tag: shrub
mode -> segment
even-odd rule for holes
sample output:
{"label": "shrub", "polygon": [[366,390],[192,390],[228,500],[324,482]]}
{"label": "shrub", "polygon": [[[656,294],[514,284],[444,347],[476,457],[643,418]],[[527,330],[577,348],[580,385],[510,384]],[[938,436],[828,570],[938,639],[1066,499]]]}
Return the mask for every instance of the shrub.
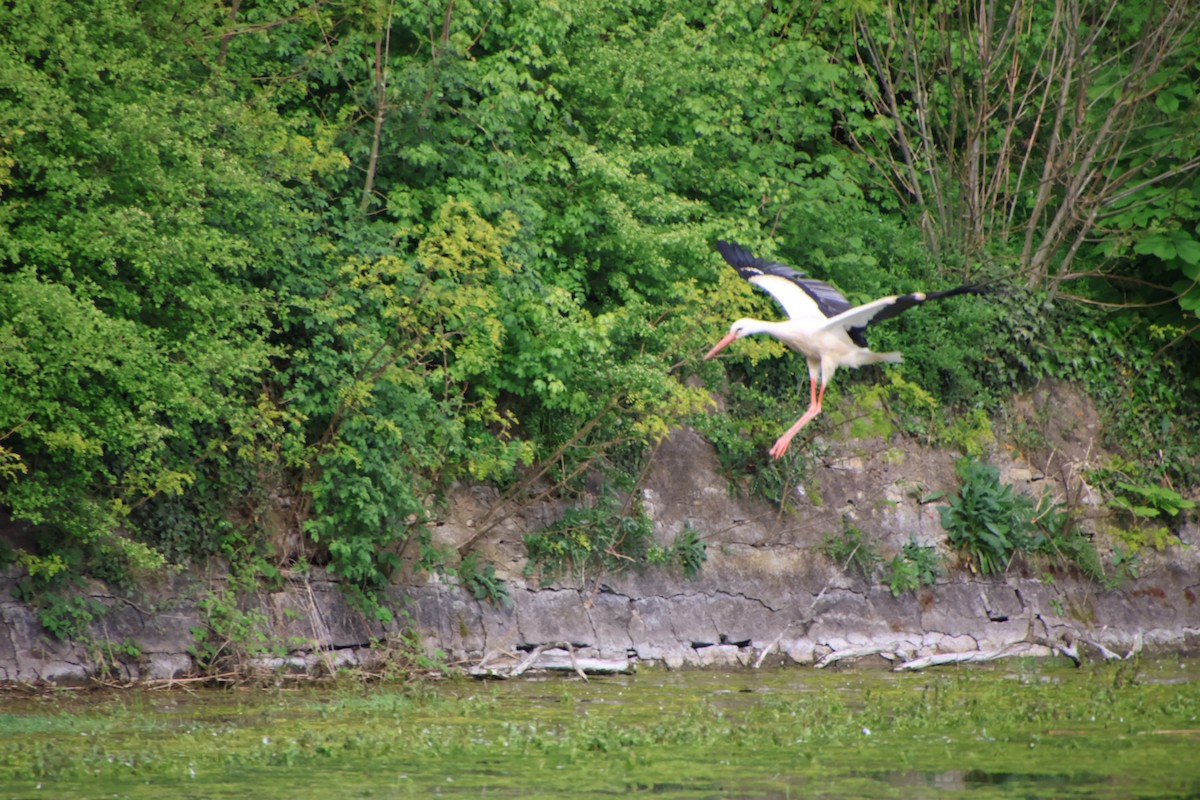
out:
{"label": "shrub", "polygon": [[997,467],[972,459],[963,459],[958,462],[957,471],[961,484],[958,494],[950,498],[948,505],[939,508],[941,523],[953,548],[965,552],[972,570],[984,575],[1004,572],[1015,551],[1028,549],[1033,528],[1030,502],[1027,497],[1017,494],[1011,485],[1001,485]]}
{"label": "shrub", "polygon": [[934,547],[919,545],[914,538],[902,547],[901,553],[894,557],[885,570],[884,582],[888,585],[893,596],[897,597],[905,591],[914,591],[922,586],[933,585],[942,573],[941,560]]}
{"label": "shrub", "polygon": [[839,533],[832,533],[825,536],[818,550],[845,570],[854,565],[861,573],[864,578],[869,578],[875,567],[883,560],[873,544],[865,539],[862,531],[853,525],[848,525]]}
{"label": "shrub", "polygon": [[953,547],[965,553],[971,569],[983,575],[1005,572],[1014,555],[1019,552],[1036,553],[1059,557],[1074,564],[1086,574],[1097,580],[1103,579],[1104,573],[1092,543],[1076,529],[1061,503],[1054,502],[1047,491],[1036,502],[1032,497],[1015,491],[1013,485],[1000,483],[998,467],[970,458],[958,461],[957,470],[961,484],[958,493],[950,497],[947,505],[939,507],[941,522]]}
{"label": "shrub", "polygon": [[639,503],[633,502],[622,504],[614,494],[606,494],[590,506],[579,506],[566,512],[560,521],[542,531],[524,537],[528,555],[527,575],[539,575],[543,584],[566,575],[582,581],[595,580],[605,574],[621,573],[631,568],[639,569],[651,564],[665,566],[678,563],[687,579],[695,579],[703,563],[707,559],[706,544],[689,524],[668,549],[653,544],[653,523]]}

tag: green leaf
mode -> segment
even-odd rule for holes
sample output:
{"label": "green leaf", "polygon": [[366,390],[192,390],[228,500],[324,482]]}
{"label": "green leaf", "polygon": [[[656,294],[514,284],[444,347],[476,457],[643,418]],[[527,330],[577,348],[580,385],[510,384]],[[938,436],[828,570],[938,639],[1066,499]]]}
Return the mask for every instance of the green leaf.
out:
{"label": "green leaf", "polygon": [[1179,98],[1172,93],[1165,91],[1159,91],[1155,97],[1155,105],[1162,113],[1172,115],[1178,112],[1180,105]]}
{"label": "green leaf", "polygon": [[1193,274],[1200,268],[1200,242],[1190,239],[1179,239],[1175,241],[1176,253],[1185,263],[1193,268]]}

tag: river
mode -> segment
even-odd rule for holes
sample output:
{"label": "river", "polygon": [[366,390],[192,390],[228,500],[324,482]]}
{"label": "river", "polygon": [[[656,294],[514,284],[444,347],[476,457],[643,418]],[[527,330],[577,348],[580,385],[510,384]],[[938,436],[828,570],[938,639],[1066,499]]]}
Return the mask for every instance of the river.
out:
{"label": "river", "polygon": [[502,682],[450,679],[397,683],[342,679],[332,684],[276,687],[7,691],[0,695],[0,798],[252,798],[256,800],[435,797],[538,798],[607,798],[641,794],[664,798],[1200,798],[1200,661],[1175,658],[1075,666],[1062,661],[1025,659],[909,674],[862,666],[827,671],[803,668],[729,672],[644,670],[637,675],[580,678],[555,675]]}

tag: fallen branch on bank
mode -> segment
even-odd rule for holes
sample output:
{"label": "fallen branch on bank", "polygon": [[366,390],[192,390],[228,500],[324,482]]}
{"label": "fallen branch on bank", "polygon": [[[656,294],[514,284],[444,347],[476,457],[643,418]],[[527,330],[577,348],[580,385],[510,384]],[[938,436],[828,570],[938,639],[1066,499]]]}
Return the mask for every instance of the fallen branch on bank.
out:
{"label": "fallen branch on bank", "polygon": [[770,644],[765,648],[761,652],[753,665],[753,669],[759,669],[766,658],[779,644],[784,636],[793,626],[795,622],[789,622],[780,632]]}
{"label": "fallen branch on bank", "polygon": [[[887,643],[855,647],[845,648],[828,653],[814,664],[814,668],[823,668],[841,660],[862,658],[868,656],[879,655],[890,661],[896,657],[896,653],[905,649],[904,644],[898,641],[892,641]],[[911,650],[913,646],[909,645],[907,649]]]}
{"label": "fallen branch on bank", "polygon": [[627,658],[609,658],[579,657],[573,644],[564,641],[539,645],[525,655],[519,662],[509,665],[490,665],[497,654],[489,654],[475,667],[468,670],[468,674],[477,677],[499,678],[504,679],[519,677],[529,670],[572,671],[586,682],[588,674],[627,674],[633,671],[632,662]]}
{"label": "fallen branch on bank", "polygon": [[998,649],[937,654],[909,660],[893,667],[893,671],[918,671],[929,667],[950,664],[988,662],[1005,658],[1024,656],[1045,657],[1053,655],[1055,649],[1047,645],[1024,642],[1018,642]]}

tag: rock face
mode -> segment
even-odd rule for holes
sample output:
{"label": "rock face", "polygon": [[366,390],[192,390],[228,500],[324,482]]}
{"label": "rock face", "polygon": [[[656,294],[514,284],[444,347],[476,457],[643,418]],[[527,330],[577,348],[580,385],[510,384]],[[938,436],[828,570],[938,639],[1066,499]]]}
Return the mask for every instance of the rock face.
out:
{"label": "rock face", "polygon": [[[691,430],[679,430],[658,448],[640,496],[660,544],[667,547],[687,524],[706,541],[708,560],[694,582],[665,567],[543,587],[525,579],[522,535],[551,523],[562,511],[551,503],[511,508],[490,489],[463,486],[453,494],[445,522],[434,531],[439,543],[456,548],[469,540],[506,580],[511,601],[498,608],[433,575],[397,584],[393,590],[409,616],[383,626],[350,610],[334,582],[315,569],[278,592],[240,599],[239,610],[266,632],[275,648],[255,654],[257,665],[276,670],[330,670],[375,659],[403,630],[419,631],[419,646],[463,666],[513,664],[544,649],[562,666],[566,658],[614,663],[630,660],[685,667],[827,664],[846,658],[887,658],[898,664],[923,665],[949,660],[976,660],[1016,653],[1121,656],[1137,651],[1194,651],[1200,646],[1200,534],[1193,520],[1182,533],[1191,548],[1144,554],[1140,576],[1111,590],[1069,572],[1044,574],[1025,564],[1013,563],[1005,575],[982,580],[956,565],[928,492],[955,490],[954,455],[900,440],[835,440],[821,443],[812,479],[793,489],[796,507],[785,514],[768,504],[735,496],[720,475],[713,447]],[[81,680],[101,674],[122,679],[181,677],[194,670],[194,633],[204,624],[197,600],[223,585],[218,576],[177,575],[134,604],[97,587],[91,598],[112,610],[91,627],[88,645],[59,642],[41,628],[33,611],[0,586],[0,681]],[[941,549],[951,567],[936,584],[894,597],[876,571],[867,578],[819,553],[820,541],[853,525],[887,561],[911,540]],[[1037,464],[994,455],[1006,482],[1037,495],[1045,486],[1058,496],[1070,495],[1088,518],[1102,516],[1081,476],[1096,433],[1086,421],[1041,437],[1052,457]],[[1060,409],[1070,405],[1048,393],[1027,402]]]}
{"label": "rock face", "polygon": [[[830,443],[813,482],[797,494],[797,509],[785,515],[768,505],[730,496],[710,445],[692,431],[680,430],[658,450],[641,498],[655,523],[657,542],[667,546],[686,524],[702,534],[709,558],[695,582],[660,567],[580,584],[559,583],[543,589],[526,581],[518,568],[506,574],[512,603],[499,608],[471,599],[455,587],[436,582],[408,588],[413,619],[429,643],[460,659],[495,659],[562,641],[594,657],[662,662],[670,667],[741,666],[796,663],[824,665],[845,657],[882,656],[898,662],[951,655],[978,658],[1019,653],[1122,656],[1145,649],[1187,651],[1200,646],[1200,560],[1195,549],[1146,554],[1141,577],[1112,590],[1074,574],[1035,575],[1027,565],[1013,564],[1005,575],[982,579],[956,567],[932,586],[894,597],[876,572],[868,579],[819,553],[821,540],[852,523],[888,561],[910,540],[937,548],[953,563],[935,505],[921,502],[932,489],[955,489],[954,454],[912,445],[865,441]],[[1003,480],[1037,496],[1044,486],[1060,496],[1083,471],[1064,446],[1057,446],[1057,477],[1008,458],[992,458],[1002,468]],[[491,553],[500,564],[521,565],[519,554],[500,547]],[[1198,538],[1194,524],[1183,533],[1187,542]],[[1101,510],[1084,505],[1085,517]]]}

